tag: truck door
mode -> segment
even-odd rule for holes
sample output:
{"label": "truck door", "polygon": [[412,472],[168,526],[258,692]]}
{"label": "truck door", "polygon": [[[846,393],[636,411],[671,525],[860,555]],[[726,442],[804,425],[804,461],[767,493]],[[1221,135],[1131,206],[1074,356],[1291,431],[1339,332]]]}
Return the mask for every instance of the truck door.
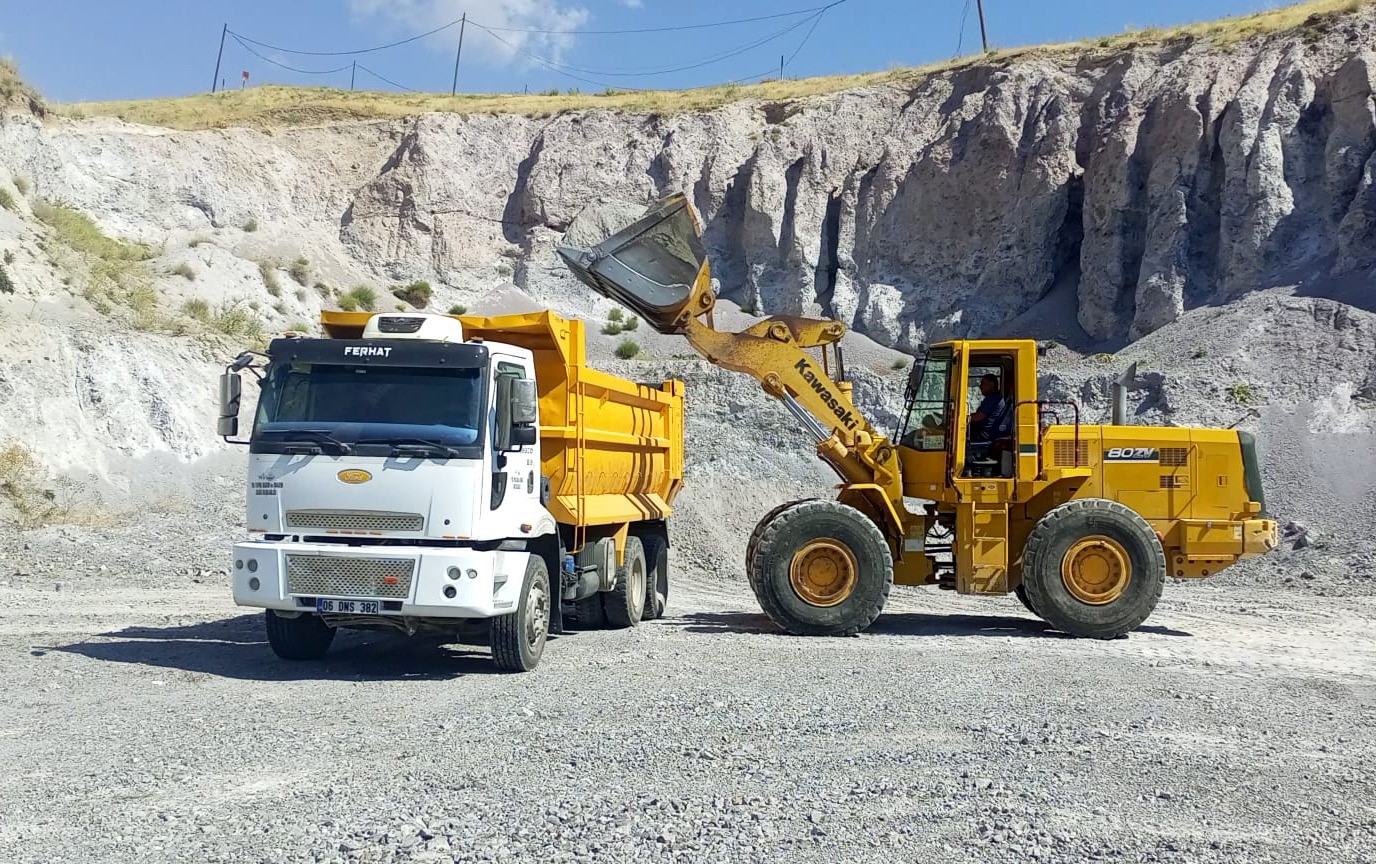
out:
{"label": "truck door", "polygon": [[[538,502],[540,491],[539,466],[537,456],[538,443],[518,446],[505,452],[497,450],[497,441],[494,429],[493,444],[493,469],[491,510],[498,512],[510,512],[513,519],[529,518],[531,500]],[[503,359],[500,355],[495,358],[494,391],[500,378],[524,379],[533,377],[533,370],[524,362],[513,358]]]}

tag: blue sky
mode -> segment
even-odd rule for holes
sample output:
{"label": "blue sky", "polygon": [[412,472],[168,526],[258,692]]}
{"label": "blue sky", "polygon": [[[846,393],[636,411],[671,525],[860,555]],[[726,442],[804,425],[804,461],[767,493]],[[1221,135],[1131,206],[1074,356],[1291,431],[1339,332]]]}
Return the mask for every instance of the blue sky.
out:
{"label": "blue sky", "polygon": [[[247,38],[283,48],[336,52],[369,47],[425,32],[468,13],[459,87],[470,92],[570,89],[597,92],[608,86],[676,88],[755,78],[778,67],[780,54],[793,57],[785,72],[790,77],[886,69],[947,59],[955,54],[964,15],[963,52],[978,49],[979,33],[973,1],[943,0],[846,0],[817,19],[808,13],[721,27],[647,34],[606,34],[566,32],[678,26],[784,13],[824,5],[823,0],[328,0],[0,0],[0,55],[16,58],[26,79],[53,101],[156,97],[209,90],[223,23]],[[1071,39],[1257,11],[1279,5],[1265,0],[984,0],[991,42],[1000,47]],[[396,48],[352,57],[294,55],[250,44],[266,61],[231,38],[226,42],[220,76],[234,88],[245,70],[251,83],[324,84],[348,88],[354,60],[359,89],[394,89],[371,72],[414,90],[449,90],[459,27]],[[300,74],[272,65],[271,60],[311,71],[350,67],[330,74]]]}

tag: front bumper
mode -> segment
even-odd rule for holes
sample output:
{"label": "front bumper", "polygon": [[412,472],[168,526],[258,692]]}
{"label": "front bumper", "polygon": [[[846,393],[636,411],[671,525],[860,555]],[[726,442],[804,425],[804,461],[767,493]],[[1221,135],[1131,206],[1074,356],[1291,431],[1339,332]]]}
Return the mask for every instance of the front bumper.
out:
{"label": "front bumper", "polygon": [[1275,520],[1265,519],[1256,519],[1243,521],[1243,553],[1244,557],[1260,555],[1270,551],[1279,545],[1279,531],[1278,524]]}
{"label": "front bumper", "polygon": [[[443,547],[349,546],[293,542],[250,541],[234,545],[230,569],[234,600],[237,605],[291,611],[313,611],[315,598],[380,600],[381,614],[421,617],[488,618],[516,612],[529,553]],[[314,581],[302,579],[300,561],[310,560]],[[410,566],[409,584],[403,584],[393,573],[404,574]],[[299,556],[296,568],[289,568],[288,556]],[[348,580],[333,578],[334,572],[352,574]],[[451,568],[460,578],[451,578]]]}

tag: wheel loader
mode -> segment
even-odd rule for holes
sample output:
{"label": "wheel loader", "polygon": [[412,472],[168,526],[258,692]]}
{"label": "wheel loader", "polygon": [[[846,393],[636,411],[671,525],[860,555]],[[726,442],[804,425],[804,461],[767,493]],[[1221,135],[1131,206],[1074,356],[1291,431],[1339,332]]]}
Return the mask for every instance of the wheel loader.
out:
{"label": "wheel loader", "polygon": [[[1014,592],[1027,608],[1056,629],[1080,637],[1114,639],[1136,629],[1154,610],[1167,578],[1199,579],[1278,545],[1277,523],[1266,516],[1257,451],[1252,435],[1236,430],[1125,425],[1121,389],[1113,425],[1088,424],[1075,403],[1039,398],[1035,341],[954,339],[921,350],[907,382],[904,418],[892,438],[877,430],[854,403],[841,352],[842,322],[777,315],[735,333],[716,330],[712,316],[715,298],[699,217],[682,194],[652,204],[642,218],[589,247],[562,244],[557,251],[576,276],[596,292],[628,307],[660,333],[682,335],[708,362],[753,376],[816,441],[816,452],[841,478],[836,499],[791,501],[763,516],[744,550],[746,574],[762,608],[780,628],[797,635],[852,635],[867,629],[882,611],[892,585],[935,585],[964,594],[999,595]],[[1003,425],[991,440],[974,440],[971,417],[985,425],[975,406],[976,388],[1001,395]]]}

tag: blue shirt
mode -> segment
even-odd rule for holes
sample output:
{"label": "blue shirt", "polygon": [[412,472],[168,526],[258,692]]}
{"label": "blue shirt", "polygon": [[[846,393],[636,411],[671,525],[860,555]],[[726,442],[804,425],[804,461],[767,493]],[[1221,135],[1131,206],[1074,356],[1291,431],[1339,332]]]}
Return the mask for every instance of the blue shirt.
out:
{"label": "blue shirt", "polygon": [[977,424],[977,428],[971,430],[974,440],[986,440],[991,441],[995,439],[1008,436],[1011,430],[1011,419],[1005,405],[1005,401],[1002,394],[995,393],[983,398],[976,412],[984,415],[984,420]]}

